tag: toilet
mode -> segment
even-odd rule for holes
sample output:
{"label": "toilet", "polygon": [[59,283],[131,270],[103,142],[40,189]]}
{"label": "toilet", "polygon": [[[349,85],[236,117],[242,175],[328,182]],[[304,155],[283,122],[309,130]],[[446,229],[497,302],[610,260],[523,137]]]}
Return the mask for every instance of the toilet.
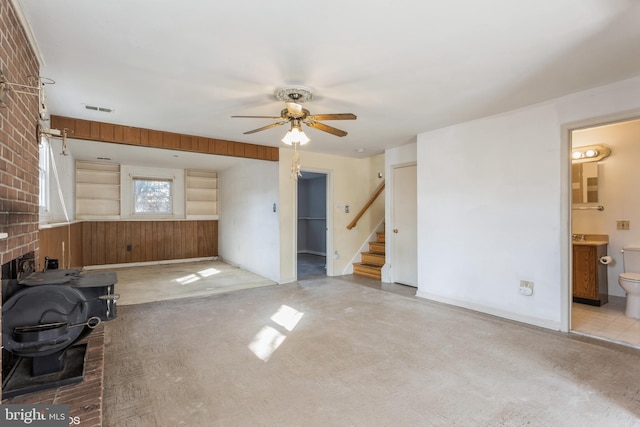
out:
{"label": "toilet", "polygon": [[640,319],[640,245],[634,245],[632,246],[627,246],[623,248],[623,264],[624,272],[619,275],[618,281],[621,287],[625,290],[627,295],[626,302],[625,315],[629,317]]}

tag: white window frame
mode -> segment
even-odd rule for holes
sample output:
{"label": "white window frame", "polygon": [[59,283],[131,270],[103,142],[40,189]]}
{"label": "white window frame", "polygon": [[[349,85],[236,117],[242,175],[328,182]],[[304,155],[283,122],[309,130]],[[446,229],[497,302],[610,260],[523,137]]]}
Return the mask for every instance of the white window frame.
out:
{"label": "white window frame", "polygon": [[[173,177],[158,177],[138,176],[131,176],[131,195],[132,199],[131,208],[131,216],[172,217],[175,215],[175,181]],[[150,181],[165,182],[169,183],[170,212],[136,212],[136,181]]]}
{"label": "white window frame", "polygon": [[50,160],[50,143],[48,139],[45,135],[42,135],[39,144],[39,211],[41,215],[48,215],[50,210]]}

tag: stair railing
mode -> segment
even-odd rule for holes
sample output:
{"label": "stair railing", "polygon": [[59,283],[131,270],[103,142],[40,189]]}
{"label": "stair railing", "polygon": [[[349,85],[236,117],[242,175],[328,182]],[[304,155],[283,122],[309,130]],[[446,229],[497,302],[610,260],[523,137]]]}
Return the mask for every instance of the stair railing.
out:
{"label": "stair railing", "polygon": [[383,181],[382,183],[364,206],[355,217],[351,223],[347,225],[347,229],[350,230],[356,226],[359,220],[373,203],[380,194],[385,188],[385,182]]}

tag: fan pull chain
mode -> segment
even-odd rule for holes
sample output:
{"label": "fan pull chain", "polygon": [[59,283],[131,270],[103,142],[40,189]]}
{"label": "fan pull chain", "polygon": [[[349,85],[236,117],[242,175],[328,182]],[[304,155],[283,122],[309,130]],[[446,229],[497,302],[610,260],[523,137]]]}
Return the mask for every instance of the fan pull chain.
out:
{"label": "fan pull chain", "polygon": [[291,166],[291,170],[290,179],[297,181],[299,176],[302,176],[301,172],[300,159],[300,155],[298,151],[297,150],[297,143],[293,143],[294,147],[294,153],[292,157]]}

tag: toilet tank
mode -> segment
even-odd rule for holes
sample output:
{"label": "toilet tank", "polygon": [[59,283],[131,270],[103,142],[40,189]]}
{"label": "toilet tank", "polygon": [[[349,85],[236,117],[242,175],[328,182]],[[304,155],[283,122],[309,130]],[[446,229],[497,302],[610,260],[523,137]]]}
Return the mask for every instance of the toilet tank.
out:
{"label": "toilet tank", "polygon": [[640,273],[640,245],[631,245],[623,247],[623,263],[625,272],[636,272]]}

